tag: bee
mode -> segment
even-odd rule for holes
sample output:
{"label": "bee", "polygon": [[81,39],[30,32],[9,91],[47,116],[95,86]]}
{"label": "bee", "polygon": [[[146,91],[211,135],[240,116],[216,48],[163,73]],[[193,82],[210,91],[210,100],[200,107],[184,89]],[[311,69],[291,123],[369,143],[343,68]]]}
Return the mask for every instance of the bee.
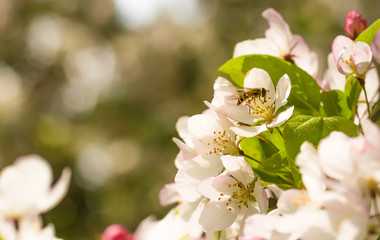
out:
{"label": "bee", "polygon": [[242,92],[237,102],[237,105],[239,105],[245,101],[247,100],[250,101],[255,101],[255,99],[259,98],[263,98],[264,103],[265,102],[267,101],[267,96],[268,92],[269,91],[264,88],[242,88],[242,90],[238,90]]}

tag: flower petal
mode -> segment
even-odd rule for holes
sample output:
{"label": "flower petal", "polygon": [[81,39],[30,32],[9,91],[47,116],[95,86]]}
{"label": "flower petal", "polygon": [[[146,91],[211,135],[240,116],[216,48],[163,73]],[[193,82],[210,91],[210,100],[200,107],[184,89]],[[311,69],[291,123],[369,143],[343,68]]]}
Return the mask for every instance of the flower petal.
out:
{"label": "flower petal", "polygon": [[284,74],[280,79],[277,84],[276,89],[275,112],[274,110],[275,113],[280,107],[285,105],[286,103],[287,105],[287,99],[289,96],[291,89],[291,84],[289,76],[286,74]]}
{"label": "flower petal", "polygon": [[354,61],[357,73],[362,74],[363,74],[367,71],[372,59],[372,54],[370,46],[366,43],[362,42],[356,42],[353,47],[353,61]]}
{"label": "flower petal", "polygon": [[255,185],[253,194],[259,207],[260,213],[264,213],[265,214],[267,212],[269,203],[267,194],[262,186],[259,182],[256,182]]}
{"label": "flower petal", "polygon": [[68,191],[71,177],[71,171],[69,168],[65,168],[62,173],[61,176],[54,186],[51,188],[50,192],[46,195],[44,199],[43,199],[38,203],[38,207],[42,213],[43,213],[49,210],[54,207],[64,198]]}
{"label": "flower petal", "polygon": [[208,198],[212,201],[218,202],[222,201],[226,201],[233,193],[238,191],[239,187],[236,184],[236,180],[225,173],[223,173],[216,177],[211,177],[204,180],[199,184],[197,188],[199,193]]}
{"label": "flower petal", "polygon": [[174,203],[181,201],[182,199],[181,195],[178,192],[175,183],[171,183],[169,184],[165,184],[163,188],[161,189],[159,193],[159,197],[160,205],[164,207],[168,206]]}
{"label": "flower petal", "polygon": [[256,54],[263,54],[280,57],[279,53],[279,49],[274,43],[272,40],[264,38],[260,38],[260,39],[251,40],[247,40],[240,42],[235,45],[234,53],[233,54],[233,58],[245,55]]}
{"label": "flower petal", "polygon": [[290,42],[292,34],[290,30],[289,26],[278,12],[271,8],[265,10],[262,14],[262,15],[268,22],[270,26],[270,28],[266,30],[265,34],[266,38],[271,39],[278,47],[284,51],[288,51],[290,47]]}
{"label": "flower petal", "polygon": [[296,162],[300,167],[300,171],[302,175],[302,179],[305,186],[308,190],[312,199],[314,195],[318,195],[326,190],[325,177],[319,165],[319,160],[317,151],[312,144],[308,142],[304,142],[301,146],[301,150],[299,154],[298,154],[296,158]]}
{"label": "flower petal", "polygon": [[193,202],[200,198],[201,196],[197,189],[198,186],[203,180],[216,175],[220,173],[224,168],[221,161],[219,156],[205,156],[199,155],[185,163],[183,168],[179,169],[175,177],[175,181],[177,189],[180,194],[184,198],[188,201]]}
{"label": "flower petal", "polygon": [[232,206],[226,206],[225,202],[213,202],[209,201],[206,205],[200,217],[199,222],[203,228],[204,232],[214,232],[222,230],[228,227],[234,222],[237,217],[239,213],[239,208]]}
{"label": "flower petal", "polygon": [[252,137],[257,135],[260,134],[260,133],[268,130],[267,126],[264,123],[263,125],[255,126],[245,126],[231,127],[230,129],[234,132],[239,136],[246,137]]}
{"label": "flower petal", "polygon": [[276,116],[270,124],[267,124],[267,127],[270,128],[274,128],[280,126],[286,122],[292,115],[293,114],[294,106],[293,106],[278,114],[278,116]]}
{"label": "flower petal", "polygon": [[244,157],[239,156],[239,157],[228,155],[226,155],[221,157],[222,162],[227,172],[233,176],[235,178],[241,182],[246,186],[253,181],[254,177],[254,174],[252,168],[244,159]]}
{"label": "flower petal", "polygon": [[338,60],[339,55],[341,55],[342,50],[346,49],[352,50],[354,43],[351,39],[342,35],[338,35],[333,41],[332,48],[332,52],[335,62],[339,61]]}

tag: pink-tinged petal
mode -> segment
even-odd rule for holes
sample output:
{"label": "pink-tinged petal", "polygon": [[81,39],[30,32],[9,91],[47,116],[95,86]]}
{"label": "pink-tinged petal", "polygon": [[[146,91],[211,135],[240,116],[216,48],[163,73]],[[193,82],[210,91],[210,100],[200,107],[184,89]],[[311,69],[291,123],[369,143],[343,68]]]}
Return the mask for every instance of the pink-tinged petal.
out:
{"label": "pink-tinged petal", "polygon": [[255,197],[256,201],[257,202],[259,207],[260,213],[264,213],[265,214],[267,212],[269,203],[267,194],[266,193],[264,189],[259,182],[256,182],[255,185],[253,195]]}
{"label": "pink-tinged petal", "polygon": [[222,201],[226,201],[233,193],[233,192],[237,192],[239,188],[236,184],[236,180],[231,177],[226,175],[227,174],[222,174],[216,177],[211,177],[204,180],[198,185],[198,192],[212,201],[218,202]]}
{"label": "pink-tinged petal", "polygon": [[361,42],[356,42],[353,47],[353,61],[354,61],[357,73],[362,74],[363,74],[367,71],[369,66],[371,62],[372,57],[372,53],[370,47],[367,43]]}
{"label": "pink-tinged petal", "polygon": [[280,126],[286,122],[292,115],[293,114],[294,106],[291,107],[280,113],[274,118],[270,124],[267,124],[267,127],[270,128],[274,128]]}
{"label": "pink-tinged petal", "polygon": [[173,142],[176,143],[176,144],[180,150],[180,151],[177,155],[174,162],[175,162],[175,166],[179,169],[183,167],[184,163],[198,155],[197,154],[192,147],[191,148],[180,140],[176,138],[173,138]]}
{"label": "pink-tinged petal", "polygon": [[226,202],[213,202],[209,201],[206,205],[200,217],[199,222],[203,228],[204,232],[214,232],[226,229],[228,227],[234,222],[237,217],[239,213],[239,209],[234,206],[226,206]]}
{"label": "pink-tinged petal", "polygon": [[268,130],[267,126],[264,123],[263,125],[255,126],[245,126],[231,127],[230,129],[234,132],[239,136],[246,137],[252,137],[257,135],[260,134],[260,133]]}
{"label": "pink-tinged petal", "polygon": [[274,102],[275,98],[275,92],[273,83],[268,73],[262,69],[257,68],[253,68],[247,73],[245,78],[244,81],[244,87],[247,88],[263,88],[267,90],[268,91],[267,96],[268,105],[270,105]]}
{"label": "pink-tinged petal", "polygon": [[[328,90],[338,89],[339,90],[344,91],[346,80],[345,75],[342,74],[338,71],[336,62],[335,61],[332,53],[331,52],[328,56],[328,69],[326,72],[324,77],[325,85],[321,86],[321,88]],[[328,86],[329,87],[324,87],[324,86]]]}
{"label": "pink-tinged petal", "polygon": [[351,60],[353,54],[351,50],[344,49],[343,48],[338,56],[337,63],[337,68],[340,73],[346,75],[354,74],[355,73],[353,68],[352,67],[353,64]]}
{"label": "pink-tinged petal", "polygon": [[380,64],[380,28],[376,33],[374,38],[371,44],[371,48],[373,55],[375,61],[379,64]]}
{"label": "pink-tinged petal", "polygon": [[220,173],[224,168],[221,161],[219,156],[205,156],[199,155],[185,163],[183,168],[179,169],[175,177],[175,181],[177,190],[184,199],[191,202],[198,200],[201,196],[197,189],[198,186],[203,180],[216,175]]}
{"label": "pink-tinged petal", "polygon": [[280,78],[276,87],[276,92],[275,109],[274,113],[275,112],[282,106],[284,106],[286,103],[287,105],[287,99],[289,96],[291,89],[291,82],[289,76],[286,74]]}
{"label": "pink-tinged petal", "polygon": [[318,70],[319,65],[318,60],[317,54],[314,52],[310,51],[310,49],[302,37],[298,35],[293,35],[291,46],[292,46],[292,49],[290,53],[291,54],[295,64],[302,69],[311,75],[311,76],[316,77]]}
{"label": "pink-tinged petal", "polygon": [[280,57],[279,53],[280,53],[279,49],[274,43],[274,42],[269,39],[264,38],[260,38],[260,39],[251,40],[247,40],[240,42],[235,45],[234,53],[233,54],[233,58],[245,55],[256,54],[262,54]]}
{"label": "pink-tinged petal", "polygon": [[314,195],[318,195],[322,193],[326,190],[325,176],[320,167],[319,164],[318,152],[317,151],[312,144],[308,142],[304,142],[301,146],[301,152],[297,155],[296,160],[297,165],[300,167],[300,172],[302,175],[302,179],[305,186],[308,190],[312,199]]}
{"label": "pink-tinged petal", "polygon": [[175,183],[171,183],[169,184],[165,184],[163,188],[161,189],[159,193],[159,197],[160,205],[164,207],[168,206],[174,203],[177,203],[183,200],[182,199],[181,195],[178,192]]}
{"label": "pink-tinged petal", "polygon": [[38,207],[42,213],[46,212],[54,207],[64,198],[68,191],[71,177],[71,171],[69,168],[65,168],[62,173],[60,178],[59,179],[51,189],[44,199],[43,199],[38,203]]}
{"label": "pink-tinged petal", "polygon": [[[213,115],[215,115],[217,119],[219,124],[224,130],[229,131],[229,128],[233,126],[233,123],[228,119],[224,113],[208,102],[206,101],[204,101],[205,105],[212,111]],[[230,131],[229,134],[232,134]]]}
{"label": "pink-tinged petal", "polygon": [[262,14],[262,16],[266,19],[270,26],[270,28],[266,30],[265,35],[266,37],[276,43],[277,46],[281,49],[285,51],[288,51],[290,47],[290,43],[292,35],[292,34],[288,25],[284,20],[280,14],[278,12],[271,8],[265,10]]}
{"label": "pink-tinged petal", "polygon": [[338,35],[333,41],[332,48],[332,52],[335,62],[339,61],[338,60],[339,55],[340,55],[342,50],[347,49],[351,50],[353,48],[354,42],[349,38],[342,35]]}
{"label": "pink-tinged petal", "polygon": [[241,182],[246,186],[253,181],[254,177],[254,174],[252,168],[244,159],[244,157],[239,156],[239,157],[228,155],[226,155],[221,157],[222,162],[227,172],[233,176],[235,178]]}

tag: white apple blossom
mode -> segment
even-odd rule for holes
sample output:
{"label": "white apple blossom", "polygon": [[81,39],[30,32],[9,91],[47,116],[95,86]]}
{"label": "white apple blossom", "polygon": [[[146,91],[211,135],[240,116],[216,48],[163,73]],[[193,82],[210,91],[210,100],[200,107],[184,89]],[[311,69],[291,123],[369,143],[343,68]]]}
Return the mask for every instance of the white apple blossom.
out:
{"label": "white apple blossom", "polygon": [[266,38],[261,38],[253,40],[246,40],[237,44],[234,51],[233,57],[252,54],[266,54],[282,58],[295,64],[307,72],[314,77],[315,77],[318,71],[318,59],[316,53],[311,51],[304,40],[301,36],[292,34],[288,25],[279,13],[270,7],[262,13],[263,17],[268,21],[270,28],[266,30],[265,34]]}
{"label": "white apple blossom", "polygon": [[64,169],[60,178],[53,187],[51,185],[53,180],[51,167],[44,159],[36,155],[29,155],[17,159],[13,165],[5,167],[0,174],[0,214],[6,218],[16,220],[22,217],[38,215],[38,214],[46,212],[58,204],[66,194],[68,189],[71,175],[71,172],[69,168]]}
{"label": "white apple blossom", "polygon": [[239,155],[240,153],[237,136],[238,135],[229,129],[235,125],[222,113],[210,104],[207,101],[206,104],[211,108],[200,114],[194,115],[190,117],[183,117],[178,120],[176,125],[178,133],[184,141],[184,143],[178,139],[174,139],[175,142],[180,149],[180,151],[175,161],[177,168],[182,168],[185,162],[199,155],[225,155],[223,154]]}
{"label": "white apple blossom", "polygon": [[224,167],[221,160],[219,156],[213,155],[212,156],[206,155],[199,155],[194,158],[186,162],[183,167],[179,169],[175,177],[176,189],[185,200],[192,202],[196,201],[201,198],[201,194],[198,192],[197,187],[204,179],[215,176],[219,174],[223,171]]}
{"label": "white apple blossom", "polygon": [[332,46],[332,50],[333,56],[338,68],[339,72],[345,75],[352,76],[359,78],[364,80],[366,72],[370,69],[370,65],[372,57],[371,47],[366,43],[358,41],[359,42],[355,42],[349,38],[344,36],[339,36],[334,39]]}
{"label": "white apple blossom", "polygon": [[225,229],[233,224],[234,222],[240,214],[249,215],[260,212],[265,213],[268,208],[268,201],[265,190],[263,188],[255,179],[251,166],[245,161],[243,157],[236,157],[228,155],[221,157],[226,171],[218,176],[206,179],[198,185],[198,191],[210,200],[206,205],[201,214],[199,221],[205,232],[213,232]]}
{"label": "white apple blossom", "polygon": [[275,92],[273,83],[268,73],[262,69],[252,68],[247,74],[244,80],[244,88],[248,89],[257,88],[266,90],[266,97],[253,97],[245,100],[242,104],[238,104],[238,100],[240,97],[238,89],[236,88],[230,83],[222,78],[218,78],[214,86],[214,97],[212,104],[223,112],[234,121],[241,123],[238,127],[230,127],[237,135],[245,137],[252,137],[260,133],[269,129],[277,127],[283,124],[291,117],[294,108],[293,106],[280,113],[277,112],[279,108],[287,104],[287,99],[290,93],[291,87],[290,79],[286,74],[279,80]]}
{"label": "white apple blossom", "polygon": [[191,203],[189,202],[184,202],[180,204],[171,210],[164,218],[160,220],[156,220],[153,216],[148,217],[141,222],[135,232],[134,237],[135,240],[149,240],[154,239],[177,240],[181,239],[192,240],[199,240],[204,239],[201,237],[203,232],[198,222],[200,212],[201,212],[204,207],[204,199],[199,201]]}
{"label": "white apple blossom", "polygon": [[42,219],[38,216],[30,216],[23,218],[19,219],[16,226],[14,221],[2,219],[0,222],[0,239],[5,240],[60,240],[60,238],[55,237],[55,233],[54,226],[51,224],[43,228],[42,223]]}

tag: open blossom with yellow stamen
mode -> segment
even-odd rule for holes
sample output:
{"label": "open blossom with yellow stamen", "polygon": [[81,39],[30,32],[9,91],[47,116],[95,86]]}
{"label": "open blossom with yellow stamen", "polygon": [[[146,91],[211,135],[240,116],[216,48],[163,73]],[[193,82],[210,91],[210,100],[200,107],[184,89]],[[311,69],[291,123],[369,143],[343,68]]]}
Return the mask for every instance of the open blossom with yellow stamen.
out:
{"label": "open blossom with yellow stamen", "polygon": [[[262,69],[252,68],[246,75],[244,82],[245,96],[238,92],[241,91],[235,87],[225,79],[218,78],[214,86],[214,98],[212,102],[214,106],[222,111],[229,117],[241,125],[229,128],[238,135],[245,137],[252,137],[266,130],[277,127],[285,123],[291,117],[294,108],[293,106],[282,112],[278,112],[279,108],[287,104],[287,99],[290,93],[291,87],[290,79],[286,74],[280,78],[275,91],[273,83],[268,73]],[[255,95],[248,91],[261,91]]]}
{"label": "open blossom with yellow stamen", "polygon": [[249,164],[245,161],[243,157],[236,157],[228,155],[220,157],[226,170],[225,172],[216,177],[211,177],[204,180],[198,185],[198,192],[210,200],[206,205],[201,214],[199,221],[205,232],[213,232],[222,230],[228,227],[235,221],[239,214],[266,213],[268,206],[268,201],[267,196],[263,188],[255,179],[253,171]]}

